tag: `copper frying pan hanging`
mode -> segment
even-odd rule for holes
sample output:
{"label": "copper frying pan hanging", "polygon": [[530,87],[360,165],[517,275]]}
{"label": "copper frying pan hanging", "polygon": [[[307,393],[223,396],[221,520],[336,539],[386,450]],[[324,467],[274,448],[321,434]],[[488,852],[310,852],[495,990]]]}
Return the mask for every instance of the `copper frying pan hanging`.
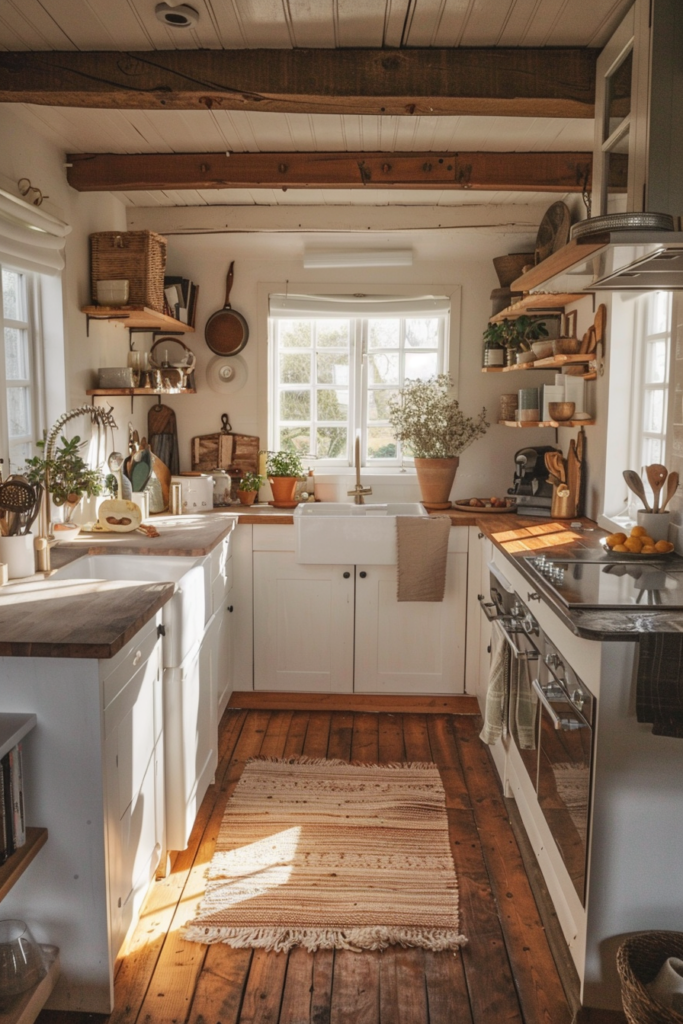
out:
{"label": "copper frying pan hanging", "polygon": [[234,261],[230,265],[226,282],[226,297],[224,307],[211,315],[205,326],[205,340],[211,351],[220,356],[232,356],[242,351],[248,341],[249,329],[247,322],[241,314],[231,308],[229,300],[234,277]]}

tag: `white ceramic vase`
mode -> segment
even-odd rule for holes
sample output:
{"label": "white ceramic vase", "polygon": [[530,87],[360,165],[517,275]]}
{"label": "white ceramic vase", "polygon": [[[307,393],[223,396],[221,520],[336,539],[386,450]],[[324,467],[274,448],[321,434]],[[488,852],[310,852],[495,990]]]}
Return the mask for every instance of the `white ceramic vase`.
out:
{"label": "white ceramic vase", "polygon": [[657,513],[649,513],[642,510],[638,510],[637,515],[637,522],[639,526],[643,526],[646,530],[648,535],[655,541],[664,540],[668,540],[669,526],[669,512]]}
{"label": "white ceramic vase", "polygon": [[16,579],[30,576],[35,573],[35,562],[34,539],[33,534],[26,534],[16,536],[0,537],[0,562],[7,565],[9,579]]}

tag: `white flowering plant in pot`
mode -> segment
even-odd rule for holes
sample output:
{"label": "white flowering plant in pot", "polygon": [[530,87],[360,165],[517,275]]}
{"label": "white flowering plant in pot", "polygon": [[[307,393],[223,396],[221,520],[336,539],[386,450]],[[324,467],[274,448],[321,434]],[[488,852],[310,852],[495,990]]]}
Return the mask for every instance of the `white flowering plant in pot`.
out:
{"label": "white flowering plant in pot", "polygon": [[451,505],[449,497],[461,455],[473,442],[484,435],[490,425],[487,421],[485,407],[477,417],[465,416],[452,392],[453,384],[450,374],[441,374],[426,380],[408,380],[395,398],[389,400],[389,420],[395,436],[414,457],[423,503],[429,510],[446,509]]}

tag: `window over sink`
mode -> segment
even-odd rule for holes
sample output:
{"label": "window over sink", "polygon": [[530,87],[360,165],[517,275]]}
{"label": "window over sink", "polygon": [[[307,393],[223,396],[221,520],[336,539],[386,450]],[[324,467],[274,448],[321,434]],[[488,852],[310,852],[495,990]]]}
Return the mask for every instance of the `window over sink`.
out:
{"label": "window over sink", "polygon": [[5,461],[5,473],[21,471],[26,458],[33,456],[39,428],[37,391],[38,367],[34,341],[33,306],[34,274],[6,266],[0,266],[2,286],[0,298],[0,318],[2,330],[0,336],[0,455]]}
{"label": "window over sink", "polygon": [[269,304],[270,376],[269,446],[273,449],[295,450],[330,465],[351,465],[355,438],[360,433],[363,465],[380,467],[397,466],[410,457],[393,435],[388,421],[388,403],[407,379],[427,379],[446,370],[450,300],[444,296],[404,299],[395,297],[271,295]]}

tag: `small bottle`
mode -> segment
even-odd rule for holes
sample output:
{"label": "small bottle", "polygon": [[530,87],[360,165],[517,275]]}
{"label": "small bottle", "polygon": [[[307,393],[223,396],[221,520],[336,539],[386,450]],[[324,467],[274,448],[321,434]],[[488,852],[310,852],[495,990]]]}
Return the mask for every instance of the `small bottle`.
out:
{"label": "small bottle", "polygon": [[505,364],[505,347],[496,339],[487,338],[485,342],[483,363],[484,367],[503,367]]}
{"label": "small bottle", "polygon": [[308,496],[306,500],[309,502],[315,502],[315,478],[313,470],[309,468],[307,482],[307,488],[306,486]]}

